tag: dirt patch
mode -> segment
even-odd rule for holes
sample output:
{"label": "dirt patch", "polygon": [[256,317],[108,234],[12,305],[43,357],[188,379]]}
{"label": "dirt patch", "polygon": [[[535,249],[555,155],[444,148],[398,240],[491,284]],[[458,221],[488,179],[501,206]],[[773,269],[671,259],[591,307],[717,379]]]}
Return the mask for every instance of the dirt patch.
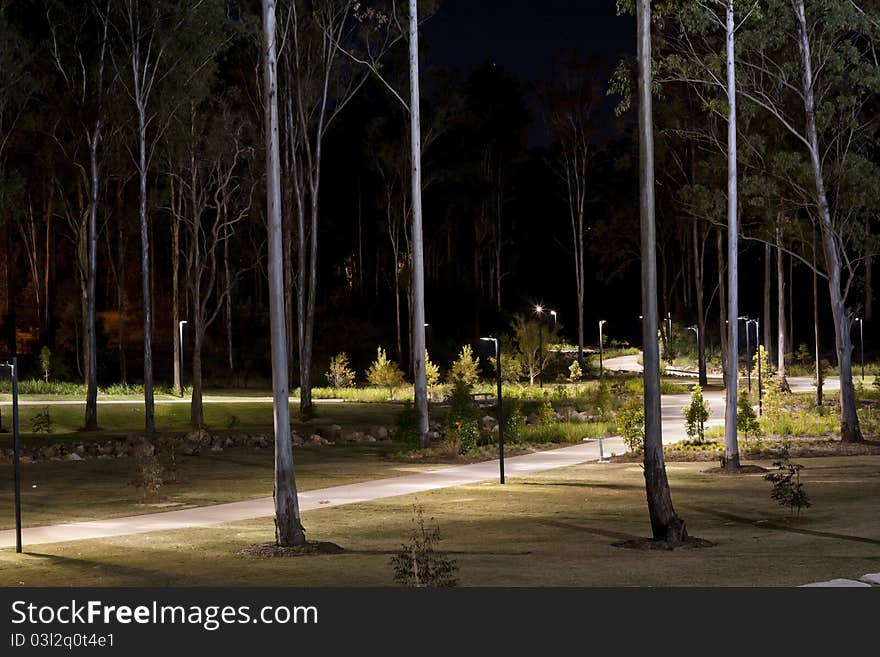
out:
{"label": "dirt patch", "polygon": [[621,548],[639,550],[654,550],[677,551],[713,547],[717,544],[707,540],[695,537],[690,537],[679,543],[669,543],[666,541],[649,538],[638,538],[615,542],[611,546]]}
{"label": "dirt patch", "polygon": [[271,558],[337,554],[345,552],[343,548],[333,542],[310,541],[303,545],[295,546],[280,546],[275,543],[264,543],[252,545],[245,548],[238,553],[242,556],[265,559]]}
{"label": "dirt patch", "polygon": [[765,468],[760,466],[748,464],[750,465],[742,465],[738,468],[734,469],[728,468],[716,467],[701,471],[707,474],[731,475],[730,476],[753,474],[761,474],[769,471]]}

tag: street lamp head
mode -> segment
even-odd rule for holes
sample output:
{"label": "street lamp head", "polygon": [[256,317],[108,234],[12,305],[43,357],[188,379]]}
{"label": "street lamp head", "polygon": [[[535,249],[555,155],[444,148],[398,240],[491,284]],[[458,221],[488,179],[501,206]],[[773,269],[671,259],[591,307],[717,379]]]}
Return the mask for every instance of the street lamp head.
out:
{"label": "street lamp head", "polygon": [[554,318],[554,320],[557,316],[557,312],[555,310],[551,310],[550,313]]}
{"label": "street lamp head", "polygon": [[606,323],[607,323],[607,320],[599,320],[599,323],[600,327]]}

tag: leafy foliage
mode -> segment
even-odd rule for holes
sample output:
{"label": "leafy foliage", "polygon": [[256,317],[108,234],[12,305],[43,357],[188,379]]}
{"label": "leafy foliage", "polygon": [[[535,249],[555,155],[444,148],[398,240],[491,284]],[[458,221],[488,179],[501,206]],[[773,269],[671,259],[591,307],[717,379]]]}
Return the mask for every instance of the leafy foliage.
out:
{"label": "leafy foliage", "polygon": [[575,383],[579,381],[583,376],[582,367],[581,369],[580,364],[576,359],[569,365],[569,375],[568,377],[570,382]]}
{"label": "leafy foliage", "polygon": [[395,419],[396,429],[395,436],[397,440],[411,444],[418,444],[420,439],[419,416],[411,403],[407,401],[403,410],[398,413]]}
{"label": "leafy foliage", "polygon": [[683,410],[685,418],[686,428],[687,435],[692,439],[696,439],[703,443],[705,437],[704,424],[710,414],[710,410],[703,396],[701,386],[695,385],[691,393],[690,403]]}
{"label": "leafy foliage", "polygon": [[47,406],[34,415],[31,420],[32,429],[33,433],[39,433],[52,434],[52,422],[49,407]]}
{"label": "leafy foliage", "polygon": [[355,372],[351,369],[348,355],[344,351],[332,357],[328,370],[325,375],[330,386],[335,389],[351,387],[355,381]]}
{"label": "leafy foliage", "polygon": [[446,422],[446,437],[457,442],[460,454],[467,453],[477,447],[479,436],[479,425],[478,410],[471,395],[471,387],[459,379],[455,383],[449,399],[450,406]]}
{"label": "leafy foliage", "polygon": [[426,383],[429,387],[436,386],[440,380],[440,372],[439,367],[431,361],[428,353],[426,350],[425,357]]}
{"label": "leafy foliage", "polygon": [[645,422],[643,400],[639,398],[631,398],[617,411],[616,422],[618,431],[630,452],[634,454],[641,454],[644,450],[644,426]]}
{"label": "leafy foliage", "polygon": [[40,365],[43,375],[44,382],[48,383],[50,374],[52,357],[49,347],[44,345],[41,349],[39,357]]}
{"label": "leafy foliage", "polygon": [[759,437],[762,433],[761,426],[747,393],[740,391],[737,403],[737,425],[738,431],[744,435],[747,449],[749,436]]}
{"label": "leafy foliage", "polygon": [[479,361],[474,357],[472,348],[469,344],[462,347],[457,359],[453,363],[450,372],[450,383],[462,382],[468,386],[472,386],[479,381]]}
{"label": "leafy foliage", "polygon": [[799,516],[802,509],[811,507],[811,503],[801,483],[799,473],[803,469],[803,465],[790,462],[787,447],[781,459],[772,463],[778,470],[764,475],[764,479],[772,483],[771,497],[784,507],[788,507],[791,512]]}
{"label": "leafy foliage", "polygon": [[401,385],[404,380],[404,376],[397,363],[388,359],[385,350],[380,347],[377,351],[377,358],[371,365],[367,372],[367,379],[373,385],[379,387],[386,387],[389,391],[389,395],[393,400],[394,388]]}

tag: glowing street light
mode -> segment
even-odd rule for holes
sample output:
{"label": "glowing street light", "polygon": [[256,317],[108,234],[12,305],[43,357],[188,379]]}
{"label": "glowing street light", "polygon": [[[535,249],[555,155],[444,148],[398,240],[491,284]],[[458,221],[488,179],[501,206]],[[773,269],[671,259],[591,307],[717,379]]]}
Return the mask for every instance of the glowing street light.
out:
{"label": "glowing street light", "polygon": [[21,524],[21,501],[20,452],[19,402],[18,395],[18,376],[17,357],[13,357],[11,362],[0,363],[0,367],[9,367],[11,376],[12,385],[13,443],[14,485],[14,497],[16,528],[16,553],[22,553]]}
{"label": "glowing street light", "polygon": [[502,397],[502,383],[501,352],[500,339],[493,337],[481,337],[481,341],[494,343],[495,353],[495,362],[497,389],[497,415],[499,438],[499,458],[500,480],[501,485],[505,483],[504,454],[504,423]]}

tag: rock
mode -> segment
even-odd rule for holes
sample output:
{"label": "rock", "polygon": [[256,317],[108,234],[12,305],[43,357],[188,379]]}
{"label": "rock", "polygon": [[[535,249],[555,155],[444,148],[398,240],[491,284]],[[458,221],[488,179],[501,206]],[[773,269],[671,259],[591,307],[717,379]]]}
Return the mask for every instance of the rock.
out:
{"label": "rock", "polygon": [[42,457],[46,459],[50,459],[56,457],[58,452],[56,447],[52,445],[43,448],[42,453]]}
{"label": "rock", "polygon": [[364,433],[357,431],[352,431],[348,432],[342,432],[342,438],[343,442],[360,443],[364,442]]}
{"label": "rock", "polygon": [[374,436],[368,435],[367,435],[363,437],[363,442],[376,442],[377,440]]}
{"label": "rock", "polygon": [[21,464],[25,464],[33,462],[33,460],[31,456],[25,455],[21,454],[23,455],[20,455],[19,460]]}
{"label": "rock", "polygon": [[186,442],[197,446],[206,446],[210,444],[211,438],[209,432],[204,429],[198,429],[188,432],[184,439]]}
{"label": "rock", "polygon": [[325,438],[329,440],[341,440],[343,437],[343,431],[341,426],[337,425],[331,425],[319,429],[321,435]]}
{"label": "rock", "polygon": [[374,438],[381,441],[388,440],[390,437],[389,432],[387,428],[383,426],[376,426],[371,428],[370,433]]}
{"label": "rock", "polygon": [[866,574],[860,578],[862,581],[873,585],[880,585],[880,573],[870,573]]}
{"label": "rock", "polygon": [[303,437],[296,433],[292,433],[291,436],[291,440],[293,445],[296,446],[302,446],[304,443]]}
{"label": "rock", "polygon": [[144,438],[139,441],[128,446],[128,454],[134,458],[149,457],[153,456],[155,453],[155,446],[147,439]]}
{"label": "rock", "polygon": [[325,445],[329,444],[327,440],[321,436],[317,434],[313,434],[308,440],[309,444],[316,445]]}
{"label": "rock", "polygon": [[224,446],[227,448],[230,448],[235,446],[235,440],[231,437],[227,437],[224,442]]}
{"label": "rock", "polygon": [[75,448],[75,453],[82,455],[86,452],[85,447],[82,443],[78,443]]}
{"label": "rock", "polygon": [[429,431],[427,435],[430,442],[431,441],[439,441],[441,438],[441,434],[440,432],[435,430],[436,431]]}
{"label": "rock", "polygon": [[481,422],[483,429],[488,431],[492,429],[497,426],[497,419],[491,416],[487,415],[482,418]]}
{"label": "rock", "polygon": [[65,458],[65,460],[72,461],[81,461],[84,459],[76,452],[70,452]]}
{"label": "rock", "polygon": [[221,452],[225,451],[224,450],[223,446],[218,442],[216,442],[211,446],[210,451],[216,453]]}
{"label": "rock", "polygon": [[526,416],[525,423],[528,425],[533,425],[538,423],[538,417],[536,414],[532,413]]}

